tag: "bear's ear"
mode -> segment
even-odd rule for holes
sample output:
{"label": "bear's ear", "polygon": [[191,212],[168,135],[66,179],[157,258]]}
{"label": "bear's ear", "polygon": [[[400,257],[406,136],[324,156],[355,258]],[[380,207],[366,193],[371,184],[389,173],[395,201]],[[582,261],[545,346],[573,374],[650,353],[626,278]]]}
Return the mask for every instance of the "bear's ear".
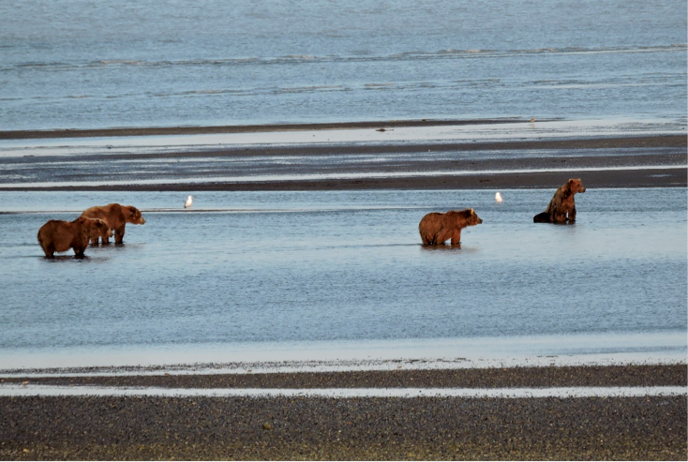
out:
{"label": "bear's ear", "polygon": [[468,208],[470,209],[467,209],[470,215],[475,215],[474,209],[472,208]]}

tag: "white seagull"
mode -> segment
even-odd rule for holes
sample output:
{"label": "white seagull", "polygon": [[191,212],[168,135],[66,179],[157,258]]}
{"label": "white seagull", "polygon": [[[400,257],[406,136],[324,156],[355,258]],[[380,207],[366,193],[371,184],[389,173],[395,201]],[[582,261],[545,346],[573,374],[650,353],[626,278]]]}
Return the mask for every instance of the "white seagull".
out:
{"label": "white seagull", "polygon": [[190,208],[193,202],[193,196],[189,195],[186,200],[185,205],[184,203],[184,208]]}
{"label": "white seagull", "polygon": [[499,191],[495,195],[495,200],[497,204],[501,204],[503,201],[503,199]]}

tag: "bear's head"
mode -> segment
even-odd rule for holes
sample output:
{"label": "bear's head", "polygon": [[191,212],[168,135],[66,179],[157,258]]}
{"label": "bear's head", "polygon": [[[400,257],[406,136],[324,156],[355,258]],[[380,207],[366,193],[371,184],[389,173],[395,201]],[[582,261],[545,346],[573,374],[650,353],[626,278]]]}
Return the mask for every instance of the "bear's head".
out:
{"label": "bear's head", "polygon": [[464,211],[465,216],[467,221],[466,222],[468,226],[474,226],[482,223],[483,221],[482,219],[478,217],[473,208],[469,208]]}
{"label": "bear's head", "polygon": [[567,187],[570,193],[572,194],[585,192],[586,188],[583,185],[580,179],[569,179],[567,183]]}
{"label": "bear's head", "polygon": [[122,206],[122,211],[125,217],[126,222],[133,224],[142,225],[146,223],[145,219],[142,216],[141,212],[136,208],[132,206]]}
{"label": "bear's head", "polygon": [[447,212],[448,216],[455,220],[455,225],[460,228],[468,226],[474,226],[482,223],[483,221],[475,212],[472,208],[461,211],[451,211]]}

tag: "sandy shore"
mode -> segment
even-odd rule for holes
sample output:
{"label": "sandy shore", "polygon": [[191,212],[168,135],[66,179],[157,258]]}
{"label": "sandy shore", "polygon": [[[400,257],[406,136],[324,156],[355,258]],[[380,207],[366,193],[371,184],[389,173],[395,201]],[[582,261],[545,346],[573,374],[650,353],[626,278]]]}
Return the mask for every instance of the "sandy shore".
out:
{"label": "sandy shore", "polygon": [[[637,460],[644,459],[686,460],[686,400],[685,396],[673,396],[618,398],[458,398],[423,397],[411,398],[223,397],[57,397],[41,396],[0,398],[0,459],[333,459],[614,459]],[[455,387],[668,386],[686,386],[686,365],[577,367],[346,372],[95,377],[16,377],[4,380],[48,384],[185,387],[327,388],[332,387]]]}
{"label": "sandy shore", "polygon": [[661,124],[639,130],[631,124],[596,122],[537,121],[534,125],[523,120],[505,118],[489,120],[418,120],[309,124],[290,124],[202,127],[119,128],[96,130],[62,130],[0,131],[0,140],[9,142],[0,153],[0,191],[54,190],[63,191],[343,190],[348,189],[505,189],[558,187],[569,178],[582,178],[587,187],[686,187],[687,142],[685,134],[676,134],[676,126],[663,135]]}
{"label": "sandy shore", "polygon": [[[67,156],[51,155],[49,149],[29,155],[16,154],[0,156],[0,190],[108,191],[305,190],[388,189],[487,189],[556,188],[569,178],[582,178],[587,187],[687,187],[687,144],[685,135],[616,136],[577,137],[574,132],[570,137],[518,140],[472,140],[381,142],[316,143],[227,145],[219,148],[187,146],[169,147],[162,151],[136,152],[136,148],[103,146],[99,151],[85,153],[78,151]],[[285,125],[229,127],[185,127],[134,129],[40,131],[26,132],[0,132],[0,140],[62,138],[132,137],[195,134],[267,133],[312,130],[308,133],[365,129],[374,134],[381,127],[434,127],[447,125],[447,129],[470,125],[476,121],[401,121],[387,123],[365,122],[345,124]],[[513,120],[479,121],[482,127],[514,121]]]}

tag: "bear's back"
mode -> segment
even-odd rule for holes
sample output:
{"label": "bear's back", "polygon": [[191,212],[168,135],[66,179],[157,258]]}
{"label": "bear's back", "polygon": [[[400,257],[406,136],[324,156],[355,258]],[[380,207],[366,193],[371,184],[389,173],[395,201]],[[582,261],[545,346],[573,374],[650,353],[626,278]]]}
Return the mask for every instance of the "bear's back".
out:
{"label": "bear's back", "polygon": [[80,227],[77,223],[60,220],[50,220],[39,229],[37,237],[40,245],[44,248],[49,245],[53,247],[55,251],[61,252],[69,249],[76,241],[81,239],[81,232]]}
{"label": "bear's back", "polygon": [[92,218],[99,218],[105,221],[112,230],[122,225],[125,221],[124,215],[121,206],[115,202],[104,206],[94,206],[87,209],[82,213],[81,217]]}

